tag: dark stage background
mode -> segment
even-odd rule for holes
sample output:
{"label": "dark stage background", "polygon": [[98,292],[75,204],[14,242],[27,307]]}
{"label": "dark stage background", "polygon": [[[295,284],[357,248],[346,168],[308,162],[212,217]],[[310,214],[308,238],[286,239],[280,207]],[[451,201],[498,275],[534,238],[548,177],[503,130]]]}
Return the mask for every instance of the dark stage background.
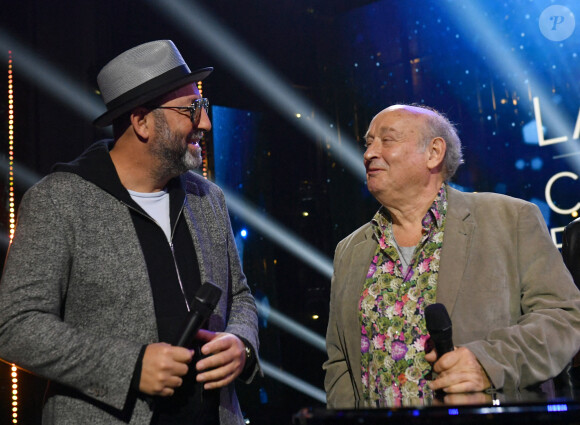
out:
{"label": "dark stage background", "polygon": [[[251,424],[288,424],[300,407],[322,407],[324,351],[319,348],[326,329],[332,255],[337,242],[371,218],[378,205],[366,190],[362,165],[362,138],[373,115],[391,103],[424,103],[445,112],[459,127],[466,158],[453,183],[465,191],[492,191],[531,200],[540,207],[557,244],[563,227],[574,218],[579,207],[580,150],[575,129],[579,110],[580,32],[574,31],[580,5],[572,1],[507,0],[502,2],[445,0],[406,2],[390,0],[208,0],[200,1],[66,0],[54,2],[31,0],[4,2],[0,7],[0,114],[0,158],[3,178],[0,215],[3,257],[7,248],[8,220],[8,151],[7,89],[8,51],[12,50],[15,82],[15,184],[17,202],[30,184],[47,174],[54,163],[71,160],[97,139],[109,136],[90,123],[103,109],[96,91],[96,72],[118,53],[143,42],[164,38],[173,39],[191,68],[214,65],[216,71],[203,83],[204,96],[210,99],[214,129],[206,140],[210,174],[227,192],[233,224],[249,283],[261,307],[261,356],[266,366],[265,377],[238,389],[242,407]],[[19,372],[19,423],[36,424],[43,394],[43,381]],[[10,422],[11,382],[9,366],[0,365],[0,423]],[[540,138],[535,124],[541,117],[544,132]],[[297,326],[293,333],[284,326],[290,320]],[[304,329],[311,331],[309,343],[303,339]]]}

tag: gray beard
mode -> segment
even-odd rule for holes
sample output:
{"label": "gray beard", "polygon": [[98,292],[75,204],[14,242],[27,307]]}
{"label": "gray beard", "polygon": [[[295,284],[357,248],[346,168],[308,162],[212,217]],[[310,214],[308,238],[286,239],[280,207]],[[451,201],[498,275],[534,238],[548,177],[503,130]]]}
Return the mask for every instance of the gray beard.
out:
{"label": "gray beard", "polygon": [[197,148],[193,154],[189,150],[189,144],[183,145],[183,137],[170,129],[162,113],[155,114],[156,124],[155,123],[157,137],[153,140],[152,153],[160,162],[158,169],[151,171],[157,176],[169,176],[174,177],[199,167],[202,163],[201,148]]}

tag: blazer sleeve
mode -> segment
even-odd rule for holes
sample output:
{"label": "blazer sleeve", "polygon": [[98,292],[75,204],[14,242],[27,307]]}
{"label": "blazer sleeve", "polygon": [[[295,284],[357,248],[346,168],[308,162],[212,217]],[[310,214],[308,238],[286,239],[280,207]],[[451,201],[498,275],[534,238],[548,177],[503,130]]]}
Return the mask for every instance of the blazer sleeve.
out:
{"label": "blazer sleeve", "polygon": [[326,337],[326,346],[328,359],[323,365],[323,369],[326,371],[324,384],[326,392],[328,408],[354,408],[356,396],[354,387],[351,377],[350,363],[346,357],[346,350],[340,336],[342,332],[338,329],[341,315],[340,301],[337,299],[342,292],[341,287],[346,284],[343,277],[345,275],[339,270],[343,251],[344,243],[338,245],[335,253],[334,264],[334,271],[331,283],[331,296],[330,303],[329,320]]}
{"label": "blazer sleeve", "polygon": [[[542,215],[535,205],[523,202],[518,208],[517,223],[506,223],[505,232],[516,232],[515,239],[517,245],[509,248],[516,251],[513,255],[503,254],[514,261],[509,267],[516,267],[520,282],[509,282],[516,296],[520,297],[520,311],[518,317],[512,317],[512,325],[491,330],[485,339],[463,344],[474,353],[489,376],[494,386],[511,390],[537,384],[555,376],[566,366],[580,346],[580,294],[565,266],[547,231]],[[498,242],[496,251],[487,253],[494,256],[502,255],[502,244]]]}

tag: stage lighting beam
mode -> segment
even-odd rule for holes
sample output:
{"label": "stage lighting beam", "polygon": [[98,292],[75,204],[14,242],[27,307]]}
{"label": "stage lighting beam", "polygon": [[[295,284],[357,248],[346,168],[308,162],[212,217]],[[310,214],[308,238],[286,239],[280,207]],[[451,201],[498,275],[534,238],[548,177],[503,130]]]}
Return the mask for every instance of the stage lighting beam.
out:
{"label": "stage lighting beam", "polygon": [[285,384],[296,390],[309,396],[322,403],[326,403],[326,393],[322,390],[278,368],[264,360],[261,360],[261,366],[265,375]]}
{"label": "stage lighting beam", "polygon": [[326,353],[325,338],[319,335],[279,312],[273,309],[268,305],[256,300],[256,303],[259,315],[267,320],[268,322],[273,324],[320,350]]}
{"label": "stage lighting beam", "polygon": [[333,271],[333,266],[331,260],[312,247],[307,243],[290,232],[281,225],[265,215],[257,212],[257,209],[241,199],[232,192],[224,188],[223,189],[229,209],[249,225],[258,230],[265,236],[290,252],[317,270],[326,277],[331,278]]}

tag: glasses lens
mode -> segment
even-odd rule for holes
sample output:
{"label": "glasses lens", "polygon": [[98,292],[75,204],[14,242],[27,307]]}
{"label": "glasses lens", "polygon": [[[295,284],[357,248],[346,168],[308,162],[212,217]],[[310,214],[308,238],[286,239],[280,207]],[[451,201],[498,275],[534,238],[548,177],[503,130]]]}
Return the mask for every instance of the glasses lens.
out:
{"label": "glasses lens", "polygon": [[209,102],[207,98],[199,98],[201,99],[196,99],[192,102],[191,109],[191,117],[192,121],[194,124],[198,124],[201,116],[201,110],[202,106],[205,109],[206,113],[209,113]]}

